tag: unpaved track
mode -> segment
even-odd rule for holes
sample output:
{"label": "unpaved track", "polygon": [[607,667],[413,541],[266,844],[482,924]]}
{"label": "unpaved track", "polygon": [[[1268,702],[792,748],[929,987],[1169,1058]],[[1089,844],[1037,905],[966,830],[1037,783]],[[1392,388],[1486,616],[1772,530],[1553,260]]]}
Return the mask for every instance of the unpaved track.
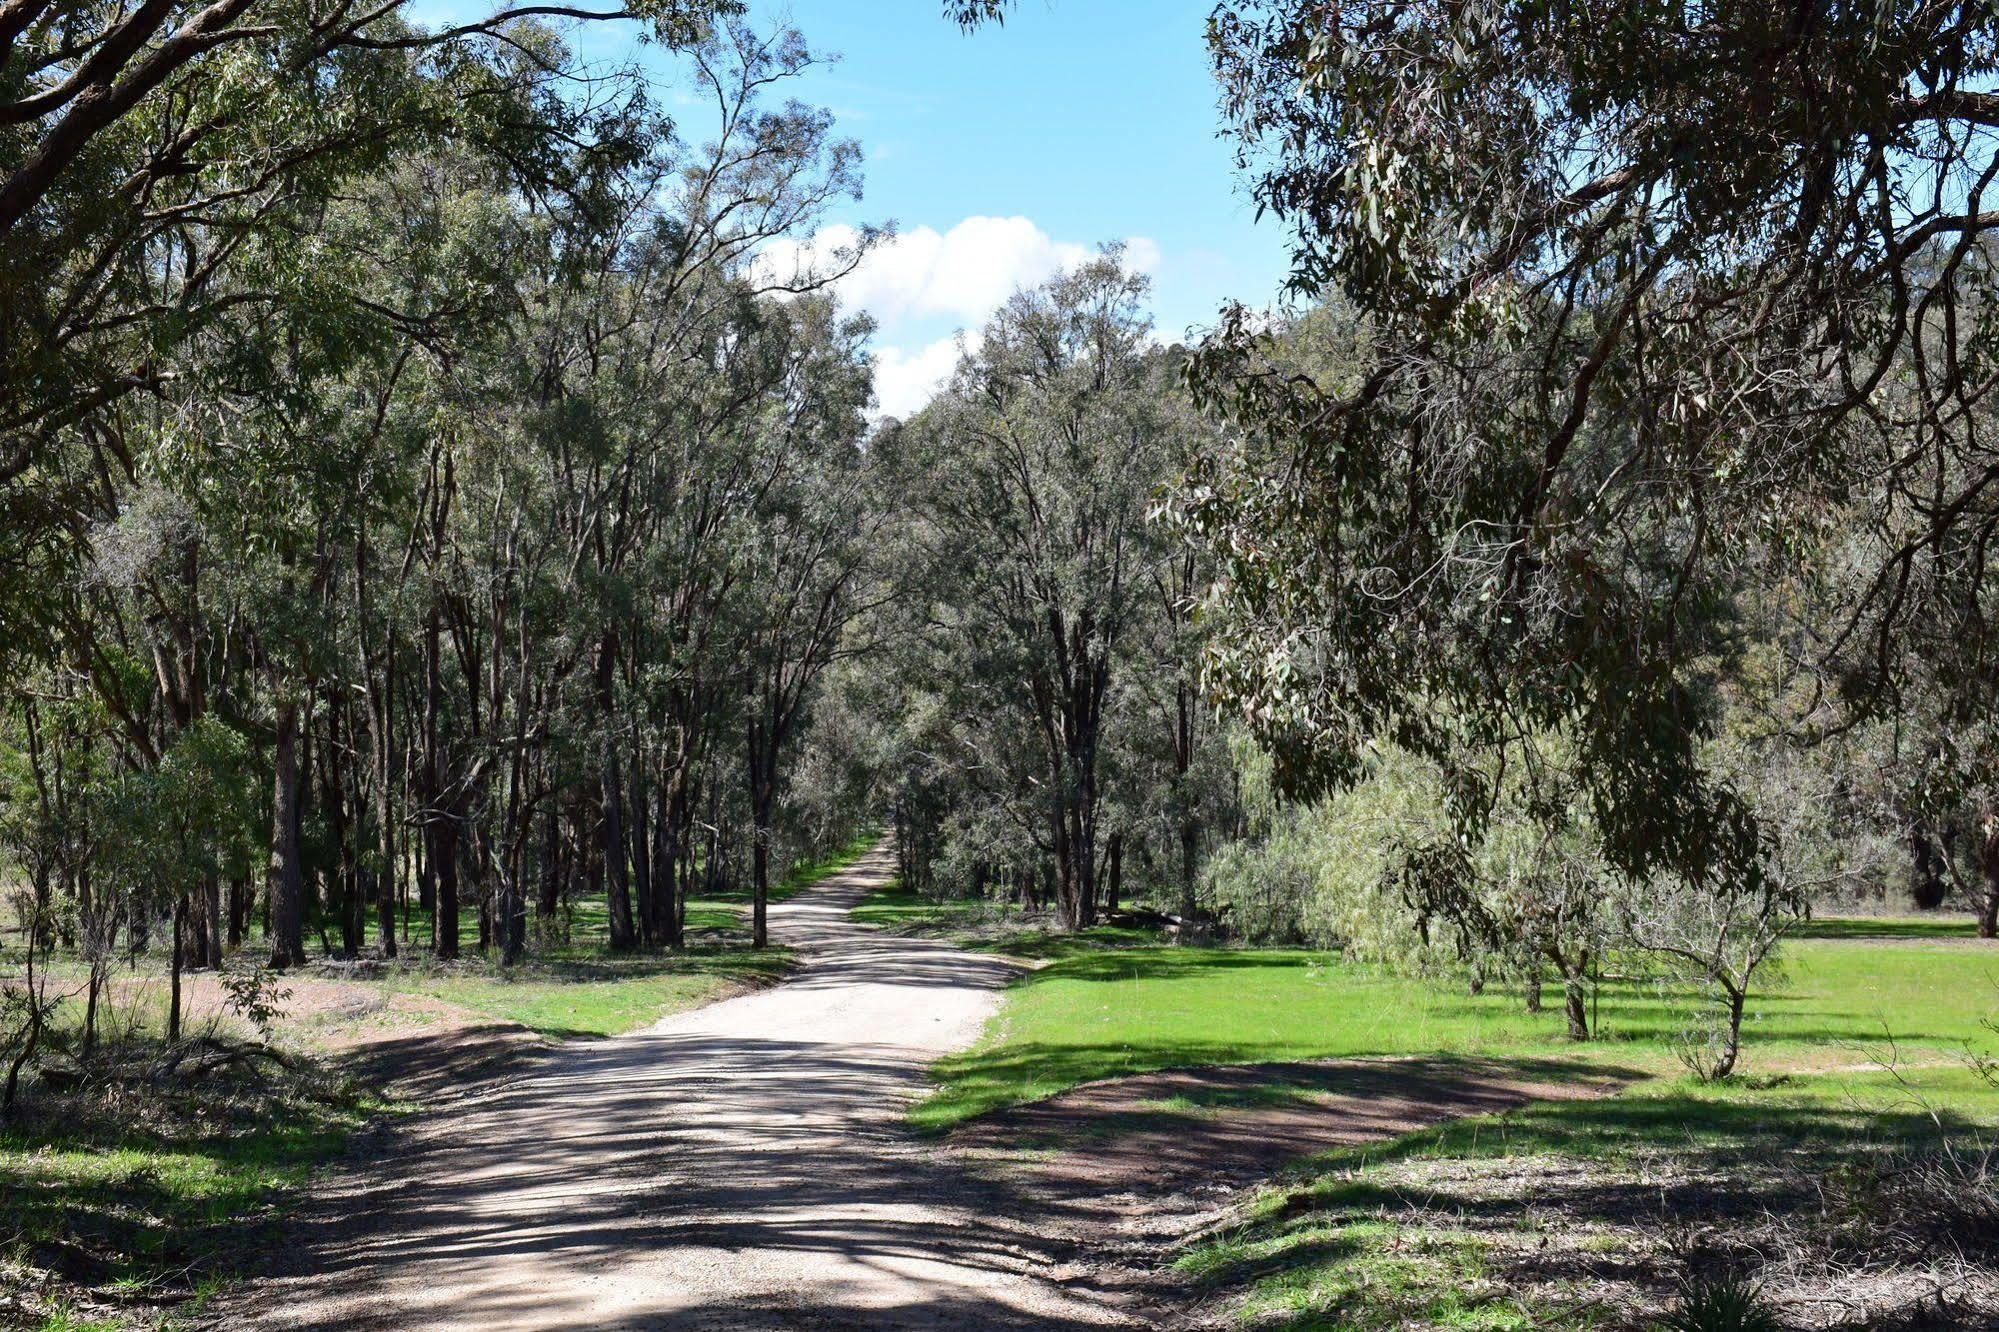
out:
{"label": "unpaved track", "polygon": [[804,966],[788,984],[672,1017],[639,1034],[560,1048],[517,1083],[427,1119],[385,1159],[365,1166],[317,1200],[292,1231],[278,1267],[296,1274],[255,1283],[221,1319],[229,1327],[503,1332],[520,1329],[1084,1328],[1140,1325],[1135,1317],[1048,1280],[1055,1247],[1009,1217],[1002,1199],[900,1125],[928,1061],[972,1042],[1012,972],[1006,963],[933,942],[883,936],[849,922],[846,909],[893,871],[880,851],[770,912],[773,938],[801,949]]}

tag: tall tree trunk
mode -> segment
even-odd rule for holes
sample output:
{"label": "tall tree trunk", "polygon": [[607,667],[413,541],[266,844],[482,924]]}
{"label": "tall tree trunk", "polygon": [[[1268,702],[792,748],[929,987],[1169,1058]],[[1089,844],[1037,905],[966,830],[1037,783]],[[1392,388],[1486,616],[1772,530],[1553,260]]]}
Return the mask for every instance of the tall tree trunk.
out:
{"label": "tall tree trunk", "polygon": [[641,746],[634,743],[630,775],[628,832],[636,914],[641,942],[649,945],[658,942],[659,927],[648,835],[650,811],[639,754]]}
{"label": "tall tree trunk", "polygon": [[455,809],[437,811],[427,826],[430,839],[430,855],[436,880],[433,925],[433,953],[441,960],[455,960],[460,954],[458,844],[458,817]]}
{"label": "tall tree trunk", "polygon": [[210,968],[221,969],[225,961],[223,935],[223,912],[220,876],[211,872],[203,880],[204,919],[206,951],[205,962]]}
{"label": "tall tree trunk", "polygon": [[1980,865],[1983,881],[1983,896],[1978,908],[1977,933],[1980,939],[1999,938],[1999,810],[1986,810],[1980,821]]}
{"label": "tall tree trunk", "polygon": [[298,778],[297,747],[300,709],[298,702],[287,697],[278,703],[274,752],[273,823],[267,889],[271,913],[271,966],[278,968],[304,964],[303,939],[303,889],[298,830]]}
{"label": "tall tree trunk", "polygon": [[658,918],[655,937],[668,948],[679,949],[685,945],[681,923],[679,862],[682,832],[675,824],[677,798],[670,792],[670,780],[659,783],[656,792],[656,823],[652,849],[654,866],[653,877],[654,908]]}
{"label": "tall tree trunk", "polygon": [[[169,1010],[166,1040],[169,1045],[178,1043],[181,1034],[182,978],[186,953],[186,925],[188,898],[186,892],[176,893],[172,913],[172,942],[170,972]],[[28,1002],[35,1003],[37,998],[31,992]]]}
{"label": "tall tree trunk", "polygon": [[337,854],[337,892],[333,896],[340,922],[343,953],[350,958],[357,956],[365,941],[365,900],[361,870],[357,863],[355,839],[351,834],[346,765],[341,755],[345,749],[340,731],[344,708],[337,703],[329,711],[330,742],[323,747],[325,757],[320,766],[321,784],[320,800]]}
{"label": "tall tree trunk", "polygon": [[598,702],[603,733],[600,767],[601,801],[600,841],[604,863],[610,947],[617,951],[630,951],[637,941],[626,871],[626,840],[622,819],[623,801],[620,776],[620,764],[613,729],[615,699],[613,689],[617,639],[614,633],[606,633],[600,643],[598,663]]}
{"label": "tall tree trunk", "polygon": [[240,873],[231,877],[228,898],[228,944],[231,949],[241,947],[246,931],[252,896],[248,877]]}
{"label": "tall tree trunk", "polygon": [[771,756],[767,751],[769,737],[761,723],[752,723],[749,729],[748,777],[752,820],[752,947],[760,949],[768,945],[767,921],[769,842],[774,789]]}
{"label": "tall tree trunk", "polygon": [[391,798],[393,775],[391,732],[394,644],[383,642],[378,672],[371,647],[368,599],[367,533],[364,525],[355,544],[356,606],[360,628],[362,676],[368,687],[365,700],[372,760],[373,812],[379,864],[374,875],[376,918],[378,943],[385,957],[396,957],[395,906],[399,879]]}
{"label": "tall tree trunk", "polygon": [[550,798],[544,816],[543,840],[544,845],[536,910],[538,928],[545,931],[555,915],[559,904],[563,877],[568,869],[561,832],[560,799]]}
{"label": "tall tree trunk", "polygon": [[610,738],[605,737],[601,768],[600,845],[609,924],[609,945],[615,951],[628,951],[636,945],[636,935],[626,873],[626,849],[621,817],[623,804],[618,760]]}
{"label": "tall tree trunk", "polygon": [[[1183,921],[1191,926],[1198,911],[1197,878],[1196,870],[1199,832],[1197,823],[1191,818],[1183,818],[1179,828],[1181,896],[1180,910]],[[1181,937],[1186,938],[1186,930]]]}

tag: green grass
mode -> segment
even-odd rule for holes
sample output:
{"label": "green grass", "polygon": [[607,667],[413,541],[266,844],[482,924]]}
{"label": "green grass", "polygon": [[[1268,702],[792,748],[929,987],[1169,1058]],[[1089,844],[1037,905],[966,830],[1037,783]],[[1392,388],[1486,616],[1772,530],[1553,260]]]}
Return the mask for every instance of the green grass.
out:
{"label": "green grass", "polygon": [[[369,1098],[327,1092],[243,1095],[150,1087],[135,1089],[152,1107],[141,1123],[113,1103],[49,1103],[22,1125],[0,1132],[0,1269],[22,1263],[60,1273],[67,1282],[125,1294],[144,1303],[202,1294],[235,1267],[239,1257],[272,1240],[282,1198],[305,1182],[314,1168],[339,1156],[351,1131],[381,1106]],[[119,1322],[91,1322],[63,1310],[59,1298],[40,1323],[45,1329],[124,1325]]]}
{"label": "green grass", "polygon": [[[1341,1056],[1458,1054],[1487,1057],[1576,1057],[1646,1073],[1674,1072],[1669,1043],[1685,1021],[1687,998],[1644,983],[1606,983],[1596,1005],[1601,1040],[1575,1046],[1564,1039],[1558,992],[1550,987],[1546,1012],[1527,1014],[1516,991],[1494,986],[1479,996],[1301,951],[1151,947],[1073,950],[1020,979],[978,1045],[933,1067],[937,1090],[911,1112],[917,1126],[938,1131],[997,1107],[1047,1096],[1085,1081],[1176,1066],[1213,1063],[1255,1063]],[[1958,1061],[1967,1046],[1990,1050],[1994,1037],[1981,1023],[1999,1011],[1999,951],[1922,941],[1886,947],[1858,940],[1806,939],[1792,945],[1782,981],[1754,997],[1746,1022],[1746,1073],[1805,1072],[1896,1057],[1912,1067],[1906,1075],[1921,1086]]]}
{"label": "green grass", "polygon": [[851,912],[852,918],[861,923],[881,927],[950,927],[970,921],[972,913],[986,909],[986,903],[961,900],[937,900],[903,888],[898,880],[892,880],[885,885],[870,892]]}
{"label": "green grass", "polygon": [[[1183,1065],[1267,1063],[1327,1057],[1408,1055],[1492,1059],[1538,1079],[1610,1075],[1623,1085],[1615,1095],[1530,1103],[1500,1114],[1469,1117],[1298,1164],[1241,1222],[1186,1249],[1177,1267],[1203,1297],[1251,1326],[1354,1330],[1424,1326],[1500,1331],[1601,1326],[1590,1302],[1562,1294],[1562,1275],[1536,1288],[1532,1232],[1539,1226],[1578,1226],[1575,1245],[1612,1244],[1620,1254],[1665,1251],[1657,1179],[1678,1169],[1753,1193],[1786,1166],[1863,1176],[1885,1148],[1932,1150],[1941,1135],[1978,1138],[1999,1123],[1999,1095],[1966,1057],[1999,1053],[1999,947],[1964,941],[1969,925],[1946,919],[1822,920],[1794,943],[1748,1007],[1742,1075],[1718,1087],[1695,1084],[1671,1054],[1693,998],[1649,982],[1606,982],[1593,1007],[1600,1039],[1579,1045],[1566,1040],[1557,987],[1548,986],[1543,1014],[1526,1014],[1519,990],[1493,986],[1475,999],[1461,989],[1301,951],[1133,946],[1132,939],[1050,939],[1045,965],[1021,977],[976,1047],[934,1065],[935,1092],[910,1113],[915,1126],[939,1132],[987,1111],[1057,1093],[1082,1082]],[[1265,1081],[1146,1105],[1150,1116],[1190,1117],[1284,1105],[1308,1094],[1273,1071]],[[1536,1168],[1574,1185],[1566,1213],[1541,1217]],[[1123,1130],[1108,1120],[1078,1128],[1078,1142]]]}
{"label": "green grass", "polygon": [[[1503,1113],[1457,1119],[1378,1143],[1323,1154],[1261,1193],[1238,1224],[1183,1251],[1175,1267],[1199,1287],[1223,1294],[1242,1321],[1284,1328],[1386,1329],[1410,1325],[1480,1328],[1586,1329],[1598,1327],[1587,1302],[1566,1298],[1532,1300],[1486,1271],[1487,1240],[1458,1231],[1455,1217],[1476,1217],[1490,1235],[1504,1232],[1509,1216],[1531,1236],[1552,1230],[1642,1267],[1647,1253],[1670,1246],[1676,1221],[1665,1214],[1661,1179],[1705,1179],[1723,1209],[1799,1206],[1792,1189],[1800,1169],[1819,1181],[1866,1179],[1890,1151],[1931,1152],[1946,1137],[1961,1144],[1989,1140],[1996,1097],[1968,1068],[1933,1075],[1919,1102],[1889,1073],[1822,1074],[1702,1087],[1685,1079],[1653,1078],[1615,1097],[1528,1103]],[[1517,1192],[1521,1179],[1554,1181],[1550,1193]],[[1530,1278],[1543,1257],[1525,1263]]]}
{"label": "green grass", "polygon": [[1976,939],[1975,921],[1963,915],[1928,914],[1921,915],[1831,916],[1804,922],[1796,932],[1798,938],[1845,939]]}
{"label": "green grass", "polygon": [[1156,931],[1106,926],[1070,932],[1048,929],[1024,914],[1018,904],[980,899],[935,899],[909,891],[893,881],[867,895],[850,913],[860,923],[900,932],[952,937],[960,947],[1033,961],[1045,961],[1100,952],[1105,949],[1153,946],[1161,941]]}
{"label": "green grass", "polygon": [[1273,1233],[1254,1232],[1201,1246],[1178,1265],[1183,1274],[1209,1284],[1261,1273],[1261,1277],[1241,1313],[1249,1320],[1290,1327],[1338,1328],[1342,1332],[1387,1332],[1416,1325],[1480,1332],[1524,1332],[1547,1325],[1487,1277],[1484,1242],[1477,1235],[1451,1230],[1426,1230],[1413,1244],[1403,1228],[1389,1221],[1367,1218],[1282,1228]]}
{"label": "green grass", "polygon": [[623,959],[603,958],[539,964],[507,971],[420,970],[393,975],[382,983],[397,992],[427,995],[559,1038],[611,1036],[642,1028],[667,1015],[704,1004],[738,989],[779,980],[791,963],[789,949],[696,949],[676,953]]}

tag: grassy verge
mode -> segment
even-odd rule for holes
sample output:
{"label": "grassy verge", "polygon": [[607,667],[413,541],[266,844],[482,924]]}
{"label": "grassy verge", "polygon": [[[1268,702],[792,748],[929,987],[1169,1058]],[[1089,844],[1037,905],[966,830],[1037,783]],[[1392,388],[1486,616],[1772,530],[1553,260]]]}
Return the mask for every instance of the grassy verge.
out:
{"label": "grassy verge", "polygon": [[[1636,1313],[1658,1318],[1673,1308],[1687,1278],[1736,1272],[1774,1306],[1847,1306],[1858,1319],[1833,1326],[1985,1326],[1978,1304],[1999,1294],[1993,1275],[1994,1237],[1974,1219],[1991,1208],[1989,1088],[1961,1069],[1932,1086],[1960,1110],[1913,1104],[1886,1075],[1705,1088],[1660,1079],[1613,1099],[1531,1104],[1504,1115],[1468,1118],[1377,1145],[1322,1157],[1261,1194],[1239,1223],[1190,1247],[1177,1262],[1179,1273],[1238,1320],[1261,1327],[1371,1329],[1431,1326],[1501,1330],[1627,1327]],[[1953,1292],[1905,1324],[1909,1292]],[[1948,1257],[1937,1250],[1931,1228],[1953,1234]]]}
{"label": "grassy verge", "polygon": [[319,1165],[340,1155],[349,1133],[381,1104],[307,1068],[239,1070],[187,1081],[151,1072],[154,1047],[141,1045],[92,1060],[90,1081],[78,1089],[29,1096],[14,1124],[0,1132],[0,1283],[13,1297],[0,1325],[43,1329],[153,1327],[174,1307],[215,1289],[260,1245],[270,1242],[281,1203]]}
{"label": "grassy verge", "polygon": [[[936,1092],[912,1112],[919,1126],[940,1130],[994,1108],[1050,1095],[1081,1082],[1180,1065],[1269,1062],[1323,1057],[1455,1053],[1492,1057],[1562,1054],[1662,1074],[1678,1071],[1669,1049],[1689,1007],[1686,997],[1643,983],[1606,984],[1595,1006],[1600,1039],[1579,1047],[1565,1041],[1559,1012],[1526,1013],[1518,993],[1496,986],[1477,996],[1299,951],[1130,947],[1074,951],[1023,977],[978,1045],[935,1066]],[[1823,938],[1796,941],[1781,980],[1755,997],[1746,1024],[1746,1072],[1799,1074],[1896,1058],[1917,1087],[1957,1066],[1966,1047],[1992,1044],[1985,1020],[1999,1010],[1999,952],[1940,939],[1880,946],[1867,940]]]}
{"label": "grassy verge", "polygon": [[381,983],[398,992],[430,996],[557,1038],[609,1036],[643,1028],[663,1017],[781,977],[790,965],[790,951],[779,947],[762,950],[694,948],[675,954],[626,958],[585,958],[540,962],[513,969],[425,969],[392,974]]}

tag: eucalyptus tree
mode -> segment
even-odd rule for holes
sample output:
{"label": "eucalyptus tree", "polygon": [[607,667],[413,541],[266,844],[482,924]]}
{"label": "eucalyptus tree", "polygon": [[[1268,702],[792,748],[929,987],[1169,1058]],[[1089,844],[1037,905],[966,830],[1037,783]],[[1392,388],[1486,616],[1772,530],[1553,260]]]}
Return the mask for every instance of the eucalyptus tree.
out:
{"label": "eucalyptus tree", "polygon": [[828,302],[807,299],[783,310],[793,350],[759,449],[766,455],[738,556],[743,565],[744,739],[751,836],[752,940],[756,947],[766,946],[770,848],[784,758],[797,739],[823,674],[841,655],[865,649],[853,636],[886,594],[878,544],[890,498],[862,440],[873,384],[863,341],[872,328],[864,319],[838,319]]}
{"label": "eucalyptus tree", "polygon": [[[1999,518],[1992,448],[1974,410],[1992,384],[1988,185],[1998,169],[1988,82],[1999,48],[1991,7],[1956,3],[1729,5],[1638,22],[1622,7],[1587,3],[1391,4],[1350,9],[1279,0],[1222,6],[1209,29],[1224,96],[1256,198],[1292,226],[1292,290],[1352,304],[1362,353],[1345,383],[1293,377],[1272,364],[1250,319],[1232,314],[1195,376],[1242,423],[1245,443],[1192,486],[1186,511],[1224,559],[1222,611],[1237,631],[1215,674],[1305,785],[1344,778],[1365,736],[1386,732],[1438,753],[1449,747],[1438,716],[1490,748],[1526,725],[1567,730],[1585,755],[1583,790],[1618,868],[1716,882],[1756,874],[1763,848],[1744,803],[1703,767],[1699,748],[1715,717],[1697,665],[1726,631],[1719,609],[1743,582],[1798,568],[1841,526],[1868,533],[1871,549],[1812,605],[1801,643],[1861,713],[1901,708],[1897,641],[1924,617],[1975,627],[1986,613],[1975,572]],[[1973,633],[1951,650],[1964,678],[1992,678],[1988,636]]]}
{"label": "eucalyptus tree", "polygon": [[36,610],[35,583],[75,572],[96,472],[123,459],[101,424],[108,407],[129,396],[173,395],[178,343],[235,312],[284,307],[315,260],[299,211],[384,168],[397,154],[445,142],[476,143],[510,161],[524,178],[561,160],[560,143],[588,138],[594,100],[562,85],[577,69],[535,18],[637,18],[674,48],[699,37],[729,1],[665,0],[626,8],[548,5],[502,8],[471,22],[433,31],[406,20],[400,4],[293,6],[255,0],[200,4],[163,0],[133,6],[78,0],[17,0],[0,11],[0,511],[7,515],[0,554],[0,611],[15,634]]}
{"label": "eucalyptus tree", "polygon": [[1025,830],[1054,865],[1056,898],[1066,923],[1079,928],[1095,921],[1100,897],[1105,751],[1114,738],[1105,725],[1117,672],[1137,646],[1152,571],[1164,558],[1165,534],[1148,520],[1148,509],[1176,456],[1177,415],[1167,404],[1170,370],[1140,309],[1148,286],[1113,250],[1032,292],[1018,293],[989,323],[941,396],[901,430],[905,489],[931,548],[938,645],[952,659],[946,675],[963,694],[952,708],[981,750],[975,764],[1010,804],[1029,792]]}
{"label": "eucalyptus tree", "polygon": [[[428,909],[436,954],[456,955],[461,901],[477,904],[481,946],[518,960],[531,902],[544,926],[576,887],[605,890],[617,947],[678,942],[701,795],[749,827],[734,746],[754,680],[772,680],[783,727],[764,753],[774,790],[833,641],[755,625],[751,569],[771,551],[818,553],[764,564],[800,574],[801,612],[822,604],[827,504],[843,498],[833,460],[856,454],[867,377],[855,339],[810,293],[857,262],[874,233],[824,267],[776,278],[754,261],[769,240],[815,227],[828,204],[858,193],[858,155],[822,111],[771,96],[813,61],[798,34],[731,23],[681,33],[689,68],[720,112],[712,141],[688,145],[634,83],[555,86],[572,66],[550,34],[514,22],[497,48],[471,47],[492,77],[442,132],[404,136],[365,181],[339,172],[295,179],[202,282],[219,305],[153,348],[159,383],[108,398],[64,430],[18,491],[47,500],[80,539],[47,540],[35,619],[7,651],[66,707],[88,694],[97,724],[59,751],[77,772],[152,791],[197,737],[233,736],[242,774],[262,787],[268,864],[262,897],[273,965],[302,962],[309,930],[337,926],[341,950],[394,953],[411,939],[411,902]],[[256,894],[240,820],[189,861],[199,873],[167,902],[191,965],[212,964],[244,933]],[[77,846],[78,882],[115,865],[100,846],[114,803],[31,801],[20,847]],[[135,945],[161,904],[130,897]],[[414,37],[397,59],[434,50]]]}

